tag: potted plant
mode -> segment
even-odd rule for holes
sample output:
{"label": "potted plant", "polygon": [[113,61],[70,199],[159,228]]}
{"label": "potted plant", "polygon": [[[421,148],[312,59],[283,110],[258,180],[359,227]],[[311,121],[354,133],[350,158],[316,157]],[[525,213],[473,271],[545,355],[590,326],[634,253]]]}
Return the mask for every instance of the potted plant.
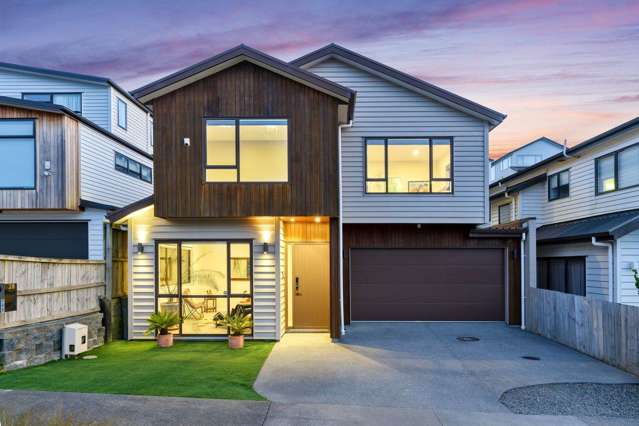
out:
{"label": "potted plant", "polygon": [[[639,270],[634,266],[633,266],[630,268],[633,273],[634,278],[635,282],[635,285],[637,289],[638,295],[639,293]],[[635,264],[636,266],[636,263]]]}
{"label": "potted plant", "polygon": [[157,340],[158,346],[165,348],[173,345],[173,335],[169,333],[169,329],[179,324],[180,320],[177,314],[173,312],[156,312],[150,316],[147,320],[149,324],[148,328],[145,334],[149,335],[152,334],[157,334]]}
{"label": "potted plant", "polygon": [[220,315],[216,320],[216,325],[219,327],[228,327],[230,332],[228,339],[229,348],[234,349],[239,349],[244,347],[244,337],[243,332],[251,329],[252,325],[250,314],[246,313],[241,309],[238,309],[230,314],[224,315]]}

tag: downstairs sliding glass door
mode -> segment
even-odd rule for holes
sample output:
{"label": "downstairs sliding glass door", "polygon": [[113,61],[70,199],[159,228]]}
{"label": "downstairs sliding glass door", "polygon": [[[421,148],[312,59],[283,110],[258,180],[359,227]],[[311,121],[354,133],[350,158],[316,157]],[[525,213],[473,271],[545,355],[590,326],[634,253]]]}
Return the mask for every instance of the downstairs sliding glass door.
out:
{"label": "downstairs sliding glass door", "polygon": [[[183,241],[157,241],[156,246],[156,311],[163,312],[167,311],[174,312],[180,316],[182,323],[170,332],[185,336],[227,336],[228,328],[216,325],[216,320],[229,313],[234,313],[240,310],[252,316],[253,310],[252,261],[252,240],[211,240]],[[253,335],[252,329],[245,334]]]}

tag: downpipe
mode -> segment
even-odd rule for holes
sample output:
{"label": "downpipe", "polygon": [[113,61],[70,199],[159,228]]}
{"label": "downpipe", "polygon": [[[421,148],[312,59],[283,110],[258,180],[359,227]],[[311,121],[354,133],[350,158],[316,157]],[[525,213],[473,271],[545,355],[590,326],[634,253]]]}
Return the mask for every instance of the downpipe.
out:
{"label": "downpipe", "polygon": [[596,237],[592,236],[592,245],[599,247],[607,247],[608,251],[608,293],[609,291],[608,299],[609,303],[614,301],[613,293],[614,287],[613,279],[614,277],[613,273],[614,271],[613,247],[613,243],[601,242],[597,241]]}
{"label": "downpipe", "polygon": [[352,119],[346,124],[338,125],[338,178],[339,182],[338,187],[339,192],[338,203],[339,219],[338,217],[339,235],[339,298],[340,332],[340,337],[345,335],[344,315],[343,280],[343,258],[343,223],[342,218],[343,218],[342,169],[342,129],[352,127],[353,121]]}
{"label": "downpipe", "polygon": [[525,319],[526,321],[526,295],[525,272],[525,245],[527,234],[523,231],[522,236],[520,243],[520,276],[521,298],[521,330],[526,330]]}

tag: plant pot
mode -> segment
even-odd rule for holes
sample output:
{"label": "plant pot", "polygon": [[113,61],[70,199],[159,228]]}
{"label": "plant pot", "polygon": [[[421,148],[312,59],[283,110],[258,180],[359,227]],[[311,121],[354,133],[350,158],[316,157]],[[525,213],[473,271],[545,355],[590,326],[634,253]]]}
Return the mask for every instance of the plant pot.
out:
{"label": "plant pot", "polygon": [[240,349],[244,347],[244,336],[242,335],[237,336],[229,335],[228,338],[228,344],[230,349]]}
{"label": "plant pot", "polygon": [[165,348],[173,346],[173,335],[171,334],[166,334],[164,335],[158,335],[157,338],[157,342],[159,347]]}

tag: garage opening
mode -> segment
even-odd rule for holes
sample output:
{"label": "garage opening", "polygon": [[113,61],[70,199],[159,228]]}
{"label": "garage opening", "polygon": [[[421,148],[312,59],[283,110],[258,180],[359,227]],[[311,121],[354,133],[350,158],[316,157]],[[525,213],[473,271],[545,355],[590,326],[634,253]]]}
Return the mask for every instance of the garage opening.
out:
{"label": "garage opening", "polygon": [[77,259],[88,259],[88,222],[1,222],[0,227],[0,254],[22,256]]}
{"label": "garage opening", "polygon": [[504,249],[350,249],[351,318],[355,321],[503,321],[505,316],[505,286]]}

